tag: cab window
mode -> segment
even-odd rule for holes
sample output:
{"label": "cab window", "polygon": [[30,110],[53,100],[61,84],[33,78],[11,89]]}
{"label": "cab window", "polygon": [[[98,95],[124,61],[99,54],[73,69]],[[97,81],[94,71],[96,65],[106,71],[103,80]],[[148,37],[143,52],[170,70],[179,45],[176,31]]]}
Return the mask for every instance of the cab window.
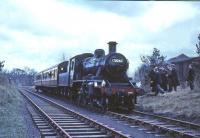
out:
{"label": "cab window", "polygon": [[64,63],[60,65],[59,69],[59,73],[63,73],[67,72],[67,69],[68,63]]}

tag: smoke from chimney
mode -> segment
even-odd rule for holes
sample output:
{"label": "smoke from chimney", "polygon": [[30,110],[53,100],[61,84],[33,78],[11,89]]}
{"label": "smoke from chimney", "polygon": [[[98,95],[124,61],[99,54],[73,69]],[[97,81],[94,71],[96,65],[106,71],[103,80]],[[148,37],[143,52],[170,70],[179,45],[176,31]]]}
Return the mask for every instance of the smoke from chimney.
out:
{"label": "smoke from chimney", "polygon": [[116,53],[116,46],[118,43],[114,41],[110,41],[109,43],[108,41],[109,49],[109,54],[114,53]]}

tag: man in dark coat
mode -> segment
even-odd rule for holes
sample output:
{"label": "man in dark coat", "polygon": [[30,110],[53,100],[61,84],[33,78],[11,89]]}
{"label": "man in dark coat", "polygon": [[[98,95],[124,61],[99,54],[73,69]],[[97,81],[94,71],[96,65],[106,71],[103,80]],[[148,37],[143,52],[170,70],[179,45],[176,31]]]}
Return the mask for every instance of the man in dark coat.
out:
{"label": "man in dark coat", "polygon": [[168,79],[169,87],[168,91],[170,92],[174,89],[176,92],[177,90],[177,86],[180,85],[179,82],[177,73],[176,69],[174,65],[171,65],[170,69],[169,67]]}
{"label": "man in dark coat", "polygon": [[180,85],[178,78],[177,72],[175,67],[173,67],[172,70],[172,89],[173,87],[176,92],[177,90],[177,86]]}
{"label": "man in dark coat", "polygon": [[164,69],[163,67],[161,68],[160,69],[161,73],[160,71],[161,75],[160,73],[161,77],[161,86],[164,91],[167,91],[168,80],[167,77],[167,73],[166,69]]}
{"label": "man in dark coat", "polygon": [[149,74],[150,80],[150,85],[152,89],[152,92],[156,92],[155,93],[156,96],[159,92],[164,93],[164,92],[161,87],[160,85],[161,83],[161,79],[159,71],[157,67],[155,67],[155,68],[151,70]]}
{"label": "man in dark coat", "polygon": [[189,84],[191,90],[195,89],[194,88],[194,84],[195,72],[193,68],[192,69],[192,65],[189,65],[189,70],[187,80]]}

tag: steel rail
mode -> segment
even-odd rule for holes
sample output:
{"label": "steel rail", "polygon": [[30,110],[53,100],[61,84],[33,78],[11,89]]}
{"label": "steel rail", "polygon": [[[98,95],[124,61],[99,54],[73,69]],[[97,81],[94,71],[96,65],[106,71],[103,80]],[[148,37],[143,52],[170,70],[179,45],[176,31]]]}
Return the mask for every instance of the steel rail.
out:
{"label": "steel rail", "polygon": [[191,133],[183,132],[179,131],[172,128],[168,128],[168,127],[157,124],[152,123],[152,121],[150,120],[147,121],[142,119],[136,118],[131,117],[126,115],[121,114],[112,112],[111,111],[107,111],[106,114],[116,117],[122,120],[129,121],[127,122],[132,123],[146,127],[147,127],[153,130],[157,130],[161,132],[162,133],[168,133],[174,136],[174,135],[177,136],[177,135],[182,137],[185,138],[200,138],[199,134],[198,136],[190,134]]}
{"label": "steel rail", "polygon": [[133,110],[133,113],[144,115],[145,115],[157,118],[170,121],[175,123],[179,123],[179,124],[184,126],[187,127],[194,128],[195,129],[199,129],[200,131],[200,125],[185,121],[179,120],[180,119],[175,119],[167,117],[162,116],[149,113],[139,111],[135,110]]}
{"label": "steel rail", "polygon": [[53,120],[52,120],[50,116],[48,115],[38,106],[30,99],[31,98],[27,96],[27,95],[20,91],[23,96],[27,98],[32,105],[39,111],[47,122],[52,126],[55,131],[56,129],[56,133],[62,137],[65,138],[73,138],[63,129]]}

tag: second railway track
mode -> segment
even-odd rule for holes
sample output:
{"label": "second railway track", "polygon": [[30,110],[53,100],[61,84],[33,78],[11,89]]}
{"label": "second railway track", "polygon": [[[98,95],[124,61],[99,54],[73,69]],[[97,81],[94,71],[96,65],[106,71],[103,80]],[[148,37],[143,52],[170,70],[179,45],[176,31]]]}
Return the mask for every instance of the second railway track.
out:
{"label": "second railway track", "polygon": [[54,137],[85,138],[101,138],[106,137],[110,138],[114,137],[119,138],[126,138],[130,136],[123,134],[122,133],[112,129],[84,116],[57,103],[41,96],[23,89],[20,89],[20,92],[24,95],[34,108],[35,112],[38,112],[33,115],[33,119],[40,130],[42,135],[42,137],[47,137],[49,136]]}
{"label": "second railway track", "polygon": [[114,117],[124,121],[126,121],[131,125],[135,126],[136,127],[144,127],[144,131],[146,128],[146,131],[153,131],[156,133],[164,134],[165,135],[170,137],[179,138],[200,138],[200,125],[188,122],[170,118],[165,117],[148,113],[137,111],[133,111],[133,113],[128,115],[121,114],[109,111],[108,110],[107,114]]}

